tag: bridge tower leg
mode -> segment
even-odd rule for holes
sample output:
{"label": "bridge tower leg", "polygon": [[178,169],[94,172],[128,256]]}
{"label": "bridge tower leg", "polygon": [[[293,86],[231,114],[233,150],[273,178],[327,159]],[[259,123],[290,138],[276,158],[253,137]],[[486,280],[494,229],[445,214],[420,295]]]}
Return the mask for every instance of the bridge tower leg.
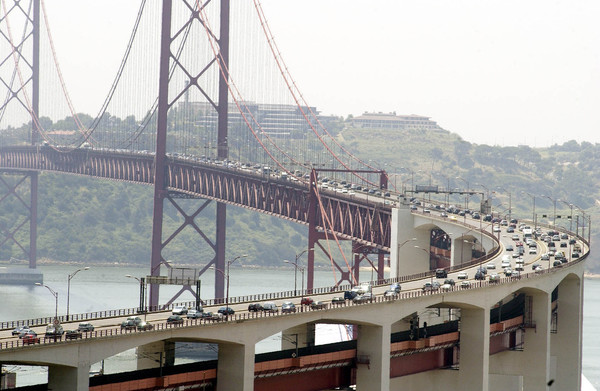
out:
{"label": "bridge tower leg", "polygon": [[[162,5],[162,20],[159,80],[159,94],[157,114],[157,133],[155,162],[154,195],[151,266],[150,271],[150,276],[159,276],[161,264],[169,265],[162,256],[162,250],[169,240],[162,242],[163,230],[164,201],[168,196],[166,176],[168,168],[168,162],[166,157],[167,135],[167,121],[169,109],[179,102],[178,99],[169,103],[169,77],[172,52],[171,47],[174,41],[171,35],[172,25],[172,0],[163,0]],[[228,76],[226,72],[228,68],[229,48],[229,0],[220,0],[220,36],[218,42],[220,53],[219,59],[206,67],[222,64],[222,71],[218,71],[219,79],[218,106],[216,110],[218,115],[218,148],[217,155],[219,159],[224,160],[228,158],[227,132],[228,120]],[[213,265],[222,273],[215,273],[215,297],[224,298],[226,227],[226,205],[222,203],[217,203],[216,210],[216,238],[214,246],[216,256],[208,265]],[[149,303],[150,307],[157,307],[159,300],[159,284],[150,284],[149,295]],[[200,74],[185,86],[186,89],[196,87],[201,90],[197,80]],[[189,17],[190,21],[200,21],[198,12],[192,11]],[[180,94],[175,96],[186,96],[187,90]],[[192,71],[186,70],[192,76]]]}
{"label": "bridge tower leg", "polygon": [[[25,93],[25,89],[15,85],[15,77],[9,78],[0,74],[0,83],[7,87],[9,98],[0,105],[0,113],[6,114],[7,106],[15,106],[20,107],[28,113],[31,113],[31,121],[32,125],[30,137],[31,145],[36,145],[40,140],[39,117],[39,87],[40,81],[39,77],[40,27],[40,0],[31,0],[27,5],[25,1],[20,2],[14,1],[12,5],[7,6],[8,14],[4,19],[4,23],[8,24],[9,14],[14,13],[20,17],[25,16],[25,22],[31,26],[31,32],[20,37],[11,37],[23,40],[18,42],[10,42],[10,34],[2,34],[2,38],[8,41],[9,46],[14,47],[18,57],[26,58],[25,53],[21,52],[22,48],[27,47],[27,41],[31,40],[32,53],[31,61],[20,61],[21,72],[28,68],[32,71],[30,80],[25,72],[25,83],[31,82],[31,106],[27,107],[25,103],[28,100],[21,96]],[[22,172],[23,179],[30,178],[30,201],[28,206],[29,212],[29,249],[27,250],[17,242],[27,256],[29,268],[36,268],[37,256],[37,208],[38,186],[38,172]],[[5,183],[13,195],[20,198],[15,191],[22,181],[20,181],[13,187]],[[16,241],[12,232],[6,235],[4,242],[8,240]],[[31,7],[32,13],[28,15],[27,10]],[[24,205],[27,204],[21,200]]]}

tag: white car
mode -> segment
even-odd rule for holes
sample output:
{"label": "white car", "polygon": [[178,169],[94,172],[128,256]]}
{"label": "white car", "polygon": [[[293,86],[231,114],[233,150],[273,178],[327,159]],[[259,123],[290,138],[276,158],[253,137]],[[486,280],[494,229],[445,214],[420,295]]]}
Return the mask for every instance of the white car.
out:
{"label": "white car", "polygon": [[537,254],[537,249],[534,247],[530,247],[529,250],[529,254]]}
{"label": "white car", "polygon": [[511,264],[510,261],[503,261],[501,264],[501,266],[503,269],[506,268],[510,268]]}
{"label": "white car", "polygon": [[492,270],[496,269],[496,265],[493,263],[489,263],[486,265],[486,269],[491,270]]}
{"label": "white car", "polygon": [[457,275],[457,279],[459,279],[463,280],[468,279],[468,273],[466,272],[459,272]]}

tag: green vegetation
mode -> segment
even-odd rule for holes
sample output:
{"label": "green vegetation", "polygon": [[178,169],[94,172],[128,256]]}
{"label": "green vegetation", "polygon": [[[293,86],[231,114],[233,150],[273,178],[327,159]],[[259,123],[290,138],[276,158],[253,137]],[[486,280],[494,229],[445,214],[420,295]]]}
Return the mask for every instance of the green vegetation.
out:
{"label": "green vegetation", "polygon": [[[600,145],[571,141],[548,148],[534,149],[527,146],[505,147],[472,144],[449,132],[416,130],[405,131],[352,128],[340,118],[334,126],[339,142],[364,161],[372,160],[389,173],[391,184],[400,189],[409,189],[411,184],[438,184],[442,188],[465,188],[468,181],[470,189],[493,192],[495,210],[508,208],[510,191],[513,215],[532,217],[532,198],[522,192],[536,194],[536,211],[540,221],[547,221],[552,215],[553,204],[543,194],[556,200],[557,215],[563,216],[557,223],[568,227],[570,223],[565,217],[571,213],[566,203],[572,203],[584,209],[593,217],[598,215],[597,204],[600,191],[600,173],[594,169],[600,166]],[[38,214],[38,258],[64,261],[148,263],[150,258],[152,217],[152,187],[66,175],[43,173],[40,177]],[[227,258],[246,253],[250,255],[247,264],[281,266],[282,259],[290,259],[307,247],[306,227],[236,207],[227,207]],[[202,239],[191,226],[186,226],[181,234],[166,247],[163,256],[180,263],[205,265],[214,255],[211,246]],[[0,203],[0,231],[11,232],[23,223],[27,208],[20,201],[9,197]],[[194,221],[210,240],[214,241],[214,226],[215,204],[211,203]],[[184,222],[184,218],[166,201],[164,240]],[[26,258],[18,244],[7,242],[0,249],[0,259]],[[6,129],[0,143],[6,145],[21,137],[25,127],[18,129]],[[205,200],[180,200],[191,215]],[[28,233],[23,228],[14,235],[23,247],[28,247]],[[593,254],[587,269],[600,273],[600,261]],[[16,189],[24,200],[28,200],[28,186],[24,184]],[[459,204],[464,200],[457,195],[449,201]],[[7,183],[16,183],[20,178],[7,176]],[[56,123],[59,128],[69,128],[69,123]],[[328,261],[320,255],[320,263]],[[593,231],[592,242],[597,235]],[[477,196],[471,202],[478,202]]]}

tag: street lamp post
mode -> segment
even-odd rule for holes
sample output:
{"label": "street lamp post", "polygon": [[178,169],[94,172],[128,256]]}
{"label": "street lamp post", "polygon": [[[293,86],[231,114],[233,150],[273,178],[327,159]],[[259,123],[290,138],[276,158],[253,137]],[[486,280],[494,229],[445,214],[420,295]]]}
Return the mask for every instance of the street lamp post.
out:
{"label": "street lamp post", "polygon": [[509,196],[509,206],[508,210],[509,216],[509,223],[511,219],[512,220],[511,214],[512,210],[512,203],[511,192],[502,187],[498,186],[497,189],[500,190],[507,192]]}
{"label": "street lamp post", "polygon": [[549,200],[553,203],[553,228],[556,229],[556,199],[554,199],[546,195],[542,195],[540,196],[546,198]]}
{"label": "street lamp post", "polygon": [[85,267],[79,269],[68,275],[68,281],[67,300],[66,319],[68,322],[69,320],[69,315],[70,297],[70,282],[73,277],[79,272],[83,270],[89,270],[89,267]]}
{"label": "street lamp post", "polygon": [[225,303],[226,311],[225,315],[226,317],[230,314],[228,314],[229,310],[229,285],[230,267],[232,263],[241,258],[245,258],[249,255],[245,254],[236,257],[227,262],[226,272],[223,272],[223,271],[212,266],[209,268],[216,271],[222,274],[226,280],[226,299]]}
{"label": "street lamp post", "polygon": [[463,181],[466,185],[465,200],[465,210],[468,209],[469,197],[469,193],[468,195],[469,189],[469,182],[463,178],[459,176],[457,176],[456,179],[459,179]]}
{"label": "street lamp post", "polygon": [[297,279],[297,270],[300,269],[301,273],[301,295],[303,299],[304,287],[304,274],[305,268],[300,266],[299,266],[297,262],[289,261],[290,260],[285,260],[282,262],[294,265],[294,295],[297,295],[297,285],[296,287]]}
{"label": "street lamp post", "polygon": [[35,285],[40,286],[42,286],[48,289],[55,298],[55,313],[54,324],[58,324],[60,323],[58,320],[58,292],[53,290],[53,289],[46,285],[41,283],[35,283]]}
{"label": "street lamp post", "polygon": [[536,207],[535,200],[536,196],[527,192],[521,191],[522,194],[526,194],[532,197],[533,203],[533,213],[532,220],[534,223],[534,229],[537,229],[537,221],[535,211],[535,205]]}
{"label": "street lamp post", "polygon": [[137,312],[143,312],[144,314],[144,320],[146,320],[146,315],[148,311],[146,309],[145,300],[146,296],[145,291],[145,280],[143,277],[141,278],[136,277],[128,274],[129,275],[125,275],[126,278],[130,278],[134,279],[140,283],[140,294],[139,311]]}
{"label": "street lamp post", "polygon": [[569,218],[570,222],[570,226],[569,231],[572,232],[573,211],[574,205],[563,200],[558,199],[557,201],[559,201],[570,207],[570,214]]}

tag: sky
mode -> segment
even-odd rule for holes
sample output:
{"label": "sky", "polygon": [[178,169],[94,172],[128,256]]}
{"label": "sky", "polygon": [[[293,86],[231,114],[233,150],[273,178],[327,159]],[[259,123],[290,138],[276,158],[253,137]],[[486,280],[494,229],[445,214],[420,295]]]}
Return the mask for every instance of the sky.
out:
{"label": "sky", "polygon": [[[600,143],[600,24],[596,21],[600,12],[600,2],[593,0],[564,1],[560,0],[498,1],[476,0],[373,0],[368,2],[355,0],[262,0],[262,5],[283,57],[308,102],[323,113],[342,116],[359,115],[365,112],[391,112],[429,116],[443,128],[472,143],[504,146],[525,145],[544,147],[571,140]],[[51,19],[52,33],[66,81],[78,111],[96,113],[119,63],[140,1],[105,0],[101,2],[69,0],[51,0],[46,6]]]}

